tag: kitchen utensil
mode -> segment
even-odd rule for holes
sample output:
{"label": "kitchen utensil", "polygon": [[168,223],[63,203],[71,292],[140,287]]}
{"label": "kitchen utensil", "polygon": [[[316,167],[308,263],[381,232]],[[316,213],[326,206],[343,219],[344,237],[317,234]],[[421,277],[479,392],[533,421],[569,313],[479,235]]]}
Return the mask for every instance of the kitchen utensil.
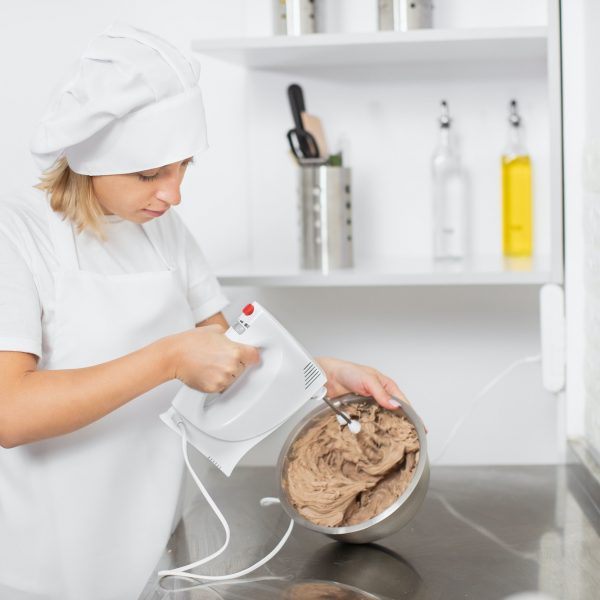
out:
{"label": "kitchen utensil", "polygon": [[[280,452],[276,469],[280,503],[287,513],[297,524],[326,535],[337,540],[352,543],[368,543],[394,533],[406,525],[418,511],[425,497],[429,482],[429,468],[426,433],[421,419],[410,405],[401,399],[397,399],[401,406],[396,411],[406,417],[415,427],[420,445],[419,458],[413,477],[407,489],[392,505],[373,518],[358,524],[344,527],[328,527],[316,525],[300,516],[288,499],[283,482],[287,472],[289,452],[295,441],[317,422],[322,419],[328,408],[324,406],[319,406],[307,414],[291,431]],[[375,402],[372,398],[366,398],[352,393],[333,400],[340,410],[349,404],[366,401]]]}
{"label": "kitchen utensil", "polygon": [[303,129],[301,117],[301,113],[306,111],[302,87],[297,84],[290,84],[287,89],[288,97],[291,109],[295,127],[299,129]]}
{"label": "kitchen utensil", "polygon": [[323,396],[323,400],[332,410],[336,415],[339,424],[343,426],[343,425],[347,425],[351,432],[356,434],[360,432],[361,428],[360,422],[356,419],[352,419],[348,414],[341,410],[330,400],[325,396]]}
{"label": "kitchen utensil", "polygon": [[302,112],[301,115],[303,129],[312,135],[316,142],[318,150],[318,156],[328,159],[329,153],[324,131],[322,125],[321,120],[317,117],[306,112]]}
{"label": "kitchen utensil", "polygon": [[313,397],[324,395],[325,374],[305,350],[279,322],[256,301],[245,307],[236,321],[225,334],[231,340],[261,348],[261,364],[251,367],[224,392],[216,394],[205,394],[184,385],[175,397],[170,408],[159,417],[175,432],[180,433],[179,426],[184,427],[188,441],[224,473],[229,476],[239,461],[250,449],[276,429]]}
{"label": "kitchen utensil", "polygon": [[293,128],[287,132],[287,138],[291,149],[298,163],[302,164],[305,159],[315,159],[319,158],[319,149],[316,141],[312,134],[303,129]]}
{"label": "kitchen utensil", "polygon": [[[288,86],[287,92],[294,123],[294,128],[288,132],[288,139],[293,151],[297,158],[301,158],[310,159],[319,157],[319,150],[316,142],[311,134],[307,135],[302,120],[302,113],[306,111],[304,97],[302,88],[297,84],[292,84]],[[298,143],[297,146],[301,152],[296,153],[290,137],[292,131]]]}

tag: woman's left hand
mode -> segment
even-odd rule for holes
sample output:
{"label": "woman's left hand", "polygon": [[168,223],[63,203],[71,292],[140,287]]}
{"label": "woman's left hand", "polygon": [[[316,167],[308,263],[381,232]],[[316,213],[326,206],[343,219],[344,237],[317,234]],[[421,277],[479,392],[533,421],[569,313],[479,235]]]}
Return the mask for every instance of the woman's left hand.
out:
{"label": "woman's left hand", "polygon": [[370,367],[356,364],[329,357],[320,357],[317,361],[326,374],[328,382],[326,386],[329,398],[334,398],[343,394],[351,392],[364,396],[372,396],[376,402],[385,408],[392,409],[397,408],[398,404],[393,397],[408,401],[395,382],[389,377]]}

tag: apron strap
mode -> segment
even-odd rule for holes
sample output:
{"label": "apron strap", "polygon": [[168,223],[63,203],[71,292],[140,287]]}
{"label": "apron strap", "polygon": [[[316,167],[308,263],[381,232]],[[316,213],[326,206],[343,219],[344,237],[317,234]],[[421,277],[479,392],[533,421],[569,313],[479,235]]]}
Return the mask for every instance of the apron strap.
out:
{"label": "apron strap", "polygon": [[63,217],[52,209],[48,200],[47,205],[47,212],[51,241],[55,249],[58,262],[61,270],[78,270],[80,269],[72,224],[68,218]]}
{"label": "apron strap", "polygon": [[143,230],[150,242],[159,258],[160,258],[169,271],[173,271],[177,269],[174,264],[167,260],[160,247],[164,245],[163,238],[159,230],[155,219],[141,225]]}

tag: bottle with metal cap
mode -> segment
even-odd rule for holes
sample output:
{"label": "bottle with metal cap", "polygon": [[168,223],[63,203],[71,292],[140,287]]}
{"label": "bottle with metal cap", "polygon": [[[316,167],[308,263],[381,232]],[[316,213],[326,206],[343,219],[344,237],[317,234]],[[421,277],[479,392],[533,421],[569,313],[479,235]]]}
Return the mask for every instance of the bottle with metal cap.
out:
{"label": "bottle with metal cap", "polygon": [[451,131],[451,121],[448,104],[444,99],[441,103],[441,114],[439,118],[439,136],[438,143],[432,158],[433,193],[433,254],[436,259],[461,259],[467,255],[468,241],[468,195],[466,174],[461,164],[460,156]]}
{"label": "bottle with metal cap", "polygon": [[523,142],[522,119],[518,112],[516,100],[511,100],[509,110],[509,123],[507,147],[502,157],[502,191],[503,233],[503,252],[506,257],[528,257],[532,255],[532,184],[531,161]]}

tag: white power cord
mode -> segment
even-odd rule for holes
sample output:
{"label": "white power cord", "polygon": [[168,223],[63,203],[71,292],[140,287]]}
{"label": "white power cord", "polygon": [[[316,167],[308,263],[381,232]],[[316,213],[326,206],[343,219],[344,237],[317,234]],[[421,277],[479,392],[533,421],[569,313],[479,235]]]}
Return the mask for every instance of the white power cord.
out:
{"label": "white power cord", "polygon": [[431,464],[435,464],[443,457],[458,431],[472,412],[476,404],[494,387],[506,376],[519,366],[525,364],[541,362],[541,355],[535,355],[522,358],[512,363],[495,377],[481,389],[471,402],[467,409],[456,423],[450,433],[437,457],[433,460]]}
{"label": "white power cord", "polygon": [[446,509],[452,516],[461,521],[471,528],[501,547],[506,551],[523,559],[538,562],[538,555],[534,552],[523,552],[516,549],[511,546],[498,537],[494,533],[465,516],[461,513],[440,493],[434,492],[433,495]]}
{"label": "white power cord", "polygon": [[[223,581],[238,578],[254,571],[266,563],[278,553],[287,541],[293,529],[294,521],[291,519],[287,530],[280,541],[270,553],[254,564],[235,573],[216,576],[188,573],[187,571],[207,563],[223,553],[228,546],[230,539],[230,528],[225,518],[191,466],[187,450],[187,437],[184,424],[180,421],[178,425],[182,440],[182,450],[186,465],[195,482],[224,528],[226,538],[222,547],[210,555],[192,563],[174,569],[158,571],[158,577],[176,576],[201,581]],[[260,506],[268,506],[280,503],[279,498],[265,497],[260,500]]]}

